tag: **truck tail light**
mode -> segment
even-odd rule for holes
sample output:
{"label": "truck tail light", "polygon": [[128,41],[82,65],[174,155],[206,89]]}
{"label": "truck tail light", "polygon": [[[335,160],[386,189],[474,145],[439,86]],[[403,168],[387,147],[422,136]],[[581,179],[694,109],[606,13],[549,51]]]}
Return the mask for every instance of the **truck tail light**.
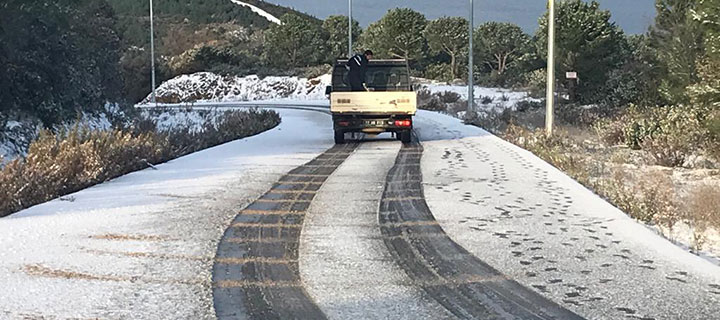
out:
{"label": "truck tail light", "polygon": [[349,99],[337,99],[337,103],[340,104],[350,104],[351,102],[351,100]]}
{"label": "truck tail light", "polygon": [[410,127],[412,123],[411,122],[410,120],[396,120],[395,122],[395,126],[402,127]]}
{"label": "truck tail light", "polygon": [[349,126],[349,121],[339,121],[338,124],[340,126],[346,127]]}

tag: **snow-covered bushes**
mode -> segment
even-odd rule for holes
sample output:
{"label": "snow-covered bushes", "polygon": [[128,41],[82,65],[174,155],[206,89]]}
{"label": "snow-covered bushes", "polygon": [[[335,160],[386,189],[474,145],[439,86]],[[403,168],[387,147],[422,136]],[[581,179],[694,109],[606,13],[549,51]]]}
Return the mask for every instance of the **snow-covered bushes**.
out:
{"label": "snow-covered bushes", "polygon": [[[245,77],[223,76],[208,72],[202,72],[189,75],[183,75],[164,82],[156,91],[158,103],[176,103],[206,101],[218,102],[223,101],[248,101],[286,99],[301,100],[319,100],[326,99],[325,88],[330,82],[330,76],[326,75],[312,79],[293,77],[269,77],[261,78],[254,75]],[[149,95],[142,103],[148,103],[150,99]]]}
{"label": "snow-covered bushes", "polygon": [[279,115],[272,111],[245,111],[233,110],[222,112],[219,117],[210,116],[203,118],[202,129],[197,130],[189,125],[176,126],[166,130],[157,130],[157,125],[152,118],[146,118],[135,122],[126,128],[121,128],[110,130],[94,130],[83,124],[79,124],[69,129],[56,134],[44,130],[36,141],[32,142],[25,158],[13,160],[0,170],[0,217],[51,199],[71,193],[118,176],[206,148],[262,132],[275,126],[280,122]]}

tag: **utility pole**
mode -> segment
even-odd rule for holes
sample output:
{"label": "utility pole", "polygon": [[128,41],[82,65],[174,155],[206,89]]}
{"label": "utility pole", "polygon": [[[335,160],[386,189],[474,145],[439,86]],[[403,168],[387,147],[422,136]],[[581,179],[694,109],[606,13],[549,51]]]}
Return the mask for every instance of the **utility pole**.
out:
{"label": "utility pole", "polygon": [[549,0],[548,29],[548,52],[547,63],[546,108],[546,131],[547,135],[553,135],[554,119],[555,82],[555,0]]}
{"label": "utility pole", "polygon": [[475,111],[474,104],[474,83],[473,60],[473,42],[474,20],[474,1],[470,0],[469,28],[469,42],[468,65],[468,108],[467,106],[468,112]]}
{"label": "utility pole", "polygon": [[348,18],[349,16],[348,33],[349,38],[348,44],[349,42],[348,51],[348,58],[351,58],[353,55],[353,37],[352,39],[353,31],[353,27],[352,18],[353,20],[352,13],[352,0],[349,0],[349,13]]}
{"label": "utility pole", "polygon": [[157,105],[156,96],[156,81],[155,77],[154,46],[154,36],[153,13],[153,0],[149,0],[150,8],[150,36],[151,58],[151,81],[152,89],[151,102]]}

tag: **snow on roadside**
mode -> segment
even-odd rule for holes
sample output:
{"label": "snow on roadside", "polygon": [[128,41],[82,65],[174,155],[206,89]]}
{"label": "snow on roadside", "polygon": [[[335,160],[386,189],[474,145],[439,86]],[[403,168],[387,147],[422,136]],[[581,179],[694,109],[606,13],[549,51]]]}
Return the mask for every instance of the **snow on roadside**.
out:
{"label": "snow on roadside", "polygon": [[204,125],[208,123],[216,124],[228,109],[222,109],[212,108],[208,109],[198,108],[190,108],[181,110],[158,108],[147,108],[142,110],[141,117],[152,120],[156,122],[156,129],[161,132],[168,132],[176,130],[188,130],[192,133],[197,133],[204,130]]}
{"label": "snow on roadside", "polygon": [[[325,87],[330,84],[330,74],[311,79],[294,77],[274,76],[260,78],[256,75],[243,77],[229,76],[223,76],[208,72],[200,72],[188,75],[182,75],[164,82],[156,89],[157,101],[166,103],[196,102],[227,102],[273,100],[320,100],[325,99]],[[146,103],[150,102],[150,95],[140,103]]]}
{"label": "snow on roadside", "polygon": [[232,2],[238,5],[244,6],[249,8],[254,12],[259,15],[265,18],[269,21],[276,24],[282,24],[280,19],[276,17],[262,9],[250,4],[237,0],[229,0]]}
{"label": "snow on roadside", "polygon": [[266,132],[195,153],[157,166],[157,170],[150,169],[138,171],[50,202],[35,206],[0,220],[0,287],[4,296],[0,301],[0,318],[65,319],[69,318],[148,319],[215,319],[212,298],[212,265],[218,240],[239,209],[258,197],[287,171],[308,161],[332,145],[331,122],[328,115],[318,112],[277,109],[284,120],[279,126]]}
{"label": "snow on roadside", "polygon": [[[508,105],[513,105],[520,101],[531,100],[539,100],[530,97],[528,92],[516,91],[509,89],[474,86],[474,95],[477,104],[483,97],[488,97],[492,98],[494,102],[500,102],[507,98]],[[462,100],[467,100],[468,94],[468,86],[440,84],[431,84],[425,86],[432,92],[453,92],[459,94]]]}
{"label": "snow on roadside", "polygon": [[[491,113],[498,113],[508,109],[515,109],[519,102],[539,102],[542,100],[530,97],[529,92],[500,88],[495,88],[474,86],[474,95],[475,103],[479,108],[478,112]],[[467,86],[446,84],[424,80],[420,80],[422,88],[428,89],[431,94],[450,92],[460,95],[460,99],[467,101],[469,94]],[[452,115],[459,118],[464,118],[465,111]]]}
{"label": "snow on roadside", "polygon": [[[556,168],[531,153],[474,126],[462,126],[458,119],[421,110],[416,118],[417,135],[423,142],[424,151],[421,166],[425,184],[434,187],[425,189],[426,201],[441,226],[453,240],[491,266],[507,275],[517,275],[516,280],[589,319],[612,319],[629,318],[622,308],[631,309],[636,318],[675,319],[706,319],[708,314],[718,314],[720,297],[714,288],[720,280],[720,267],[683,250],[628,216]],[[449,162],[442,160],[452,153],[454,161]],[[589,297],[603,297],[596,300]]]}
{"label": "snow on roadside", "polygon": [[[161,109],[145,109],[140,113],[141,118],[152,120],[156,122],[157,130],[164,132],[187,128],[191,132],[198,132],[203,130],[203,126],[207,123],[216,123],[217,119],[223,116],[227,109],[205,108],[193,108],[189,106],[183,110]],[[30,143],[37,138],[42,126],[38,120],[26,119],[20,121],[8,121],[4,130],[0,130],[0,168],[8,162],[19,157],[25,157]],[[127,118],[119,109],[113,110],[109,109],[105,112],[96,115],[84,114],[79,120],[62,124],[56,127],[55,131],[69,130],[76,125],[81,125],[92,130],[110,130],[113,126],[109,117],[116,117]]]}
{"label": "snow on roadside", "polygon": [[[158,101],[165,103],[177,103],[200,102],[200,103],[258,101],[291,101],[327,100],[324,89],[331,84],[331,76],[328,74],[312,79],[283,76],[272,76],[263,78],[253,75],[244,77],[222,76],[208,72],[200,72],[194,74],[182,75],[167,81],[160,85],[157,90]],[[527,92],[498,88],[491,88],[475,86],[475,102],[485,110],[492,110],[501,111],[507,108],[513,108],[521,101],[541,101],[530,97]],[[421,79],[413,79],[421,85],[420,90],[426,89],[433,93],[453,92],[459,95],[461,99],[467,100],[468,94],[466,86],[445,84]],[[151,100],[149,96],[140,103],[147,104]]]}
{"label": "snow on roadside", "polygon": [[31,141],[35,139],[42,128],[40,121],[35,119],[19,119],[17,120],[10,120],[5,123],[4,127],[0,126],[0,159],[0,168],[6,163],[20,156],[24,156]]}

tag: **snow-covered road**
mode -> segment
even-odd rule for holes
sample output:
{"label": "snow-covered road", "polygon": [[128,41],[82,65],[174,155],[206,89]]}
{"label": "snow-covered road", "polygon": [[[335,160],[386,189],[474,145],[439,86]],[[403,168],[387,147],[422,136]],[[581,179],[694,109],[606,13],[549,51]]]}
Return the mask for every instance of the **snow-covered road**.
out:
{"label": "snow-covered road", "polygon": [[306,162],[332,146],[331,123],[329,115],[320,112],[278,109],[283,121],[278,127],[262,134],[226,144],[171,161],[151,169],[136,172],[63,198],[75,201],[56,200],[36,206],[0,220],[0,319],[215,319],[212,300],[211,272],[218,241],[237,211],[261,195],[286,172]]}
{"label": "snow-covered road", "polygon": [[[158,166],[158,170],[143,170],[71,195],[21,212],[0,221],[0,319],[48,318],[159,319],[216,319],[212,290],[220,287],[219,277],[227,276],[225,284],[234,289],[223,298],[222,319],[241,319],[285,313],[271,309],[280,296],[262,296],[266,293],[294,294],[301,302],[317,309],[311,314],[331,318],[501,318],[546,319],[556,315],[579,316],[591,319],[716,319],[720,311],[720,267],[682,250],[634,221],[539,158],[481,130],[444,115],[421,111],[416,118],[416,130],[422,149],[387,139],[362,143],[355,151],[333,152],[330,116],[316,111],[281,109],[282,125],[262,134],[203,151]],[[216,253],[222,237],[230,253],[243,237],[225,238],[233,229],[258,231],[255,240],[268,255],[252,258],[253,250],[234,250],[242,259],[225,259],[226,269],[217,269]],[[310,196],[303,211],[277,210],[287,202],[283,188],[295,184],[316,186],[291,198]],[[284,259],[271,259],[275,247],[283,249]],[[257,222],[237,223],[249,211]],[[237,274],[236,270],[259,270],[267,274]],[[411,221],[416,209],[427,210]],[[334,163],[332,158],[342,155],[344,160]]]}

